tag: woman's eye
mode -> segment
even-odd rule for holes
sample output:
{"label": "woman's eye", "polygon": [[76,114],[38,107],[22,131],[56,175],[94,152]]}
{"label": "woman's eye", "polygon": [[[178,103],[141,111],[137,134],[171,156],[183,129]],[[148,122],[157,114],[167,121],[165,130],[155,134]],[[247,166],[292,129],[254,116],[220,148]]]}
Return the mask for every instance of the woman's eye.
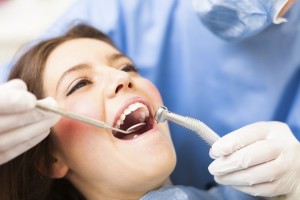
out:
{"label": "woman's eye", "polygon": [[67,94],[67,96],[71,95],[73,93],[77,90],[83,87],[92,83],[92,81],[91,81],[86,78],[79,80],[73,87],[72,86],[70,90]]}
{"label": "woman's eye", "polygon": [[122,71],[129,72],[136,72],[137,74],[138,71],[136,67],[132,64],[127,64],[122,67],[121,68]]}

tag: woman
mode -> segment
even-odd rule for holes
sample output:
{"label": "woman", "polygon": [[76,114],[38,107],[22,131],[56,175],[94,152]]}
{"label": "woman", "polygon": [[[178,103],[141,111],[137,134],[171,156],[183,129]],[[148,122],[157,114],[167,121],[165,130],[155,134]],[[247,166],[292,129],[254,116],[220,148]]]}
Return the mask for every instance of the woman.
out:
{"label": "woman", "polygon": [[37,146],[0,167],[0,200],[71,199],[202,199],[230,199],[258,199],[227,188],[222,191],[215,189],[208,192],[180,186],[176,187],[170,185],[169,176],[176,165],[176,156],[167,124],[155,124],[153,117],[156,108],[163,105],[159,92],[150,81],[140,76],[131,60],[118,51],[105,35],[89,26],[83,25],[77,25],[62,36],[42,42],[34,46],[19,59],[12,72],[9,79],[19,78],[25,81],[29,90],[39,99],[50,96],[56,99],[60,107],[93,118],[104,121],[110,125],[125,130],[136,123],[145,122],[145,126],[131,134],[127,135],[109,130],[101,129],[66,118],[62,118],[51,130],[51,134]]}

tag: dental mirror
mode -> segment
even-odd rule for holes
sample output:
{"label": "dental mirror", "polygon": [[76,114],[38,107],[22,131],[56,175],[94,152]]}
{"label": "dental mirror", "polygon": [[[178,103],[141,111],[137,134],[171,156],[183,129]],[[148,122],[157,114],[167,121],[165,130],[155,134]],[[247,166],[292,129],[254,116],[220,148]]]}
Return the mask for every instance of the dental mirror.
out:
{"label": "dental mirror", "polygon": [[141,122],[141,123],[136,124],[128,128],[126,131],[130,133],[134,132],[141,129],[142,128],[147,124],[145,122]]}

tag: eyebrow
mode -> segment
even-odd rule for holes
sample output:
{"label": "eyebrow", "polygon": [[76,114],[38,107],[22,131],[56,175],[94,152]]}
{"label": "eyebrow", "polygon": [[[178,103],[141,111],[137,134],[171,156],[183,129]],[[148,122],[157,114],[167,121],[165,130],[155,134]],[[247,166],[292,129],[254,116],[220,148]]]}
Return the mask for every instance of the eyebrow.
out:
{"label": "eyebrow", "polygon": [[60,77],[56,86],[56,91],[57,91],[63,80],[67,75],[75,71],[79,71],[79,70],[91,68],[92,67],[86,64],[79,64],[77,65],[76,65],[72,67],[63,73],[61,77]]}
{"label": "eyebrow", "polygon": [[128,57],[121,53],[114,53],[116,54],[111,54],[107,56],[107,59],[109,63],[113,62],[120,59],[129,59],[130,60]]}
{"label": "eyebrow", "polygon": [[[63,73],[61,77],[59,78],[56,88],[56,93],[61,83],[66,76],[71,73],[75,71],[79,71],[79,70],[91,68],[91,66],[83,63],[84,64],[79,64],[72,67]],[[117,60],[122,59],[129,59],[131,61],[130,59],[123,54],[121,53],[113,53],[115,54],[111,54],[107,56],[107,59],[109,63],[111,63]]]}

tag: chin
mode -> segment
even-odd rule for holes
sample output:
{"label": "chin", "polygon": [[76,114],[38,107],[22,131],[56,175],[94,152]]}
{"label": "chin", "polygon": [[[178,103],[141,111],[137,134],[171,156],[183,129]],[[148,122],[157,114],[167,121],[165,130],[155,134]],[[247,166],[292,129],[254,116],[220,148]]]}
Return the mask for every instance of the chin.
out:
{"label": "chin", "polygon": [[144,190],[145,192],[146,193],[152,190],[158,189],[159,188],[166,184],[171,184],[171,182],[169,178],[170,175],[173,171],[175,167],[176,163],[176,159],[171,159],[166,163],[162,163],[165,164],[164,166],[160,165],[153,165],[151,170],[148,166],[148,170],[141,173],[137,173],[140,175],[135,174],[136,177],[139,177],[139,180],[133,183],[131,188],[133,188],[137,187],[141,190]]}
{"label": "chin", "polygon": [[141,168],[140,169],[139,174],[143,177],[145,182],[148,183],[152,182],[157,184],[164,183],[167,178],[168,180],[168,178],[173,171],[176,165],[176,155],[174,150],[172,149],[168,149],[170,150],[165,150],[160,153],[160,154],[156,156],[152,156],[152,159],[148,160],[144,163],[141,163],[140,167],[141,166],[145,166]]}

